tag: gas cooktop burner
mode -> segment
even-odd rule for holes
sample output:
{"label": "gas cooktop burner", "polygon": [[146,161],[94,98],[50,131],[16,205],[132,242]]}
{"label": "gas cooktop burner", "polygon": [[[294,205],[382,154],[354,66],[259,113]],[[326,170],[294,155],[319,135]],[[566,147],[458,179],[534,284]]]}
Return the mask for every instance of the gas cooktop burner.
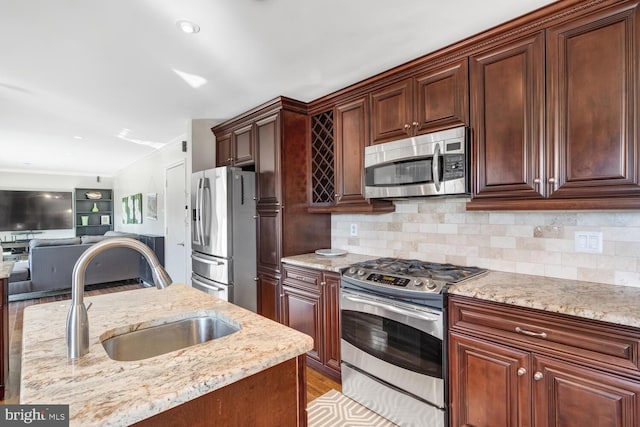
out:
{"label": "gas cooktop burner", "polygon": [[394,258],[380,258],[353,264],[343,272],[343,276],[359,283],[375,287],[390,288],[411,293],[440,293],[446,285],[459,283],[470,278],[485,274],[487,270],[476,267],[467,267],[416,260],[409,260]]}

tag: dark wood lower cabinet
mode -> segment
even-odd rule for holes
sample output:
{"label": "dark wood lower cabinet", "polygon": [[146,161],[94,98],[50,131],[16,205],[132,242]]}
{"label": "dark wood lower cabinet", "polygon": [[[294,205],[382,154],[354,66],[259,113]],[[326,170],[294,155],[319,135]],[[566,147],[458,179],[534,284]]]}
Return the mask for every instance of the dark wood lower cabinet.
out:
{"label": "dark wood lower cabinet", "polygon": [[[487,427],[582,427],[586,426],[635,427],[640,425],[640,364],[635,353],[640,343],[640,329],[542,312],[451,295],[449,307],[450,330],[449,334],[450,426]],[[536,334],[538,336],[524,335],[515,329]]]}
{"label": "dark wood lower cabinet", "polygon": [[9,318],[8,295],[8,278],[0,279],[0,400],[4,399],[7,382],[9,374],[8,369],[9,371]]}
{"label": "dark wood lower cabinet", "polygon": [[628,427],[640,425],[640,382],[633,382],[621,377],[606,374],[590,369],[540,356],[535,356],[534,361],[535,376],[539,374],[539,380],[534,381],[535,421],[535,426],[580,427],[594,425],[603,426]]}
{"label": "dark wood lower cabinet", "polygon": [[201,426],[254,426],[258,427],[289,426],[303,427],[307,425],[306,409],[305,358],[300,356],[209,393],[164,412],[132,425],[137,427],[174,426],[196,427]]}
{"label": "dark wood lower cabinet", "polygon": [[282,317],[282,323],[292,328],[300,331],[312,337],[314,341],[314,347],[307,355],[307,365],[340,382],[340,349],[339,292],[340,274],[331,272],[304,268],[285,264],[283,268],[284,275],[283,280]]}
{"label": "dark wood lower cabinet", "polygon": [[480,427],[485,426],[522,427],[531,425],[531,416],[530,381],[528,376],[520,380],[517,370],[530,364],[528,353],[497,344],[454,333],[451,333],[450,360],[450,392],[451,396],[450,419],[451,426],[471,426]]}
{"label": "dark wood lower cabinet", "polygon": [[265,317],[275,321],[280,322],[280,281],[278,277],[260,272],[258,273],[257,290],[257,305],[258,313]]}

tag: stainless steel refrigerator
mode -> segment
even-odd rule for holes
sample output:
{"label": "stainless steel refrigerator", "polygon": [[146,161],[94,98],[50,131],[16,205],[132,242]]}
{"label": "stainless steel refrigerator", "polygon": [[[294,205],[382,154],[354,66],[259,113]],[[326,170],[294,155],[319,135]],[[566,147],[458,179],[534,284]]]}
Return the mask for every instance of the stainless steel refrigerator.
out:
{"label": "stainless steel refrigerator", "polygon": [[243,171],[239,168],[229,167],[221,167],[194,173],[191,181],[192,235],[192,286],[250,310],[257,312],[256,263],[256,228],[255,173]]}

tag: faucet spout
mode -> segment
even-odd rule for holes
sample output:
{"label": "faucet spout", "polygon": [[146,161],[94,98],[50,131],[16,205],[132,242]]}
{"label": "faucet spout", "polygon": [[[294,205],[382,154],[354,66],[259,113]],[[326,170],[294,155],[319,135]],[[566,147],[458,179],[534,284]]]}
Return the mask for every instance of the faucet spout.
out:
{"label": "faucet spout", "polygon": [[172,283],[171,278],[159,262],[153,250],[138,240],[123,237],[106,239],[93,245],[80,255],[76,263],[72,275],[72,295],[71,306],[67,316],[66,329],[67,358],[72,359],[80,358],[88,352],[89,344],[89,328],[87,310],[84,304],[84,286],[86,269],[93,258],[100,253],[115,247],[123,247],[132,249],[140,253],[151,267],[154,283],[158,289],[164,289]]}

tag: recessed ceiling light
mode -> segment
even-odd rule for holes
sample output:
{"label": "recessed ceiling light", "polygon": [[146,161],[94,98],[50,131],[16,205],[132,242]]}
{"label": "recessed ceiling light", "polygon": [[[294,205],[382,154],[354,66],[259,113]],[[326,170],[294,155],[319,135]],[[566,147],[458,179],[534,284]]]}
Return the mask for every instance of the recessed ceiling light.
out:
{"label": "recessed ceiling light", "polygon": [[77,135],[72,138],[79,140],[83,139],[83,137],[81,136]]}
{"label": "recessed ceiling light", "polygon": [[176,26],[182,31],[190,34],[197,33],[200,31],[200,27],[196,24],[190,21],[185,20],[181,20],[176,22]]}

